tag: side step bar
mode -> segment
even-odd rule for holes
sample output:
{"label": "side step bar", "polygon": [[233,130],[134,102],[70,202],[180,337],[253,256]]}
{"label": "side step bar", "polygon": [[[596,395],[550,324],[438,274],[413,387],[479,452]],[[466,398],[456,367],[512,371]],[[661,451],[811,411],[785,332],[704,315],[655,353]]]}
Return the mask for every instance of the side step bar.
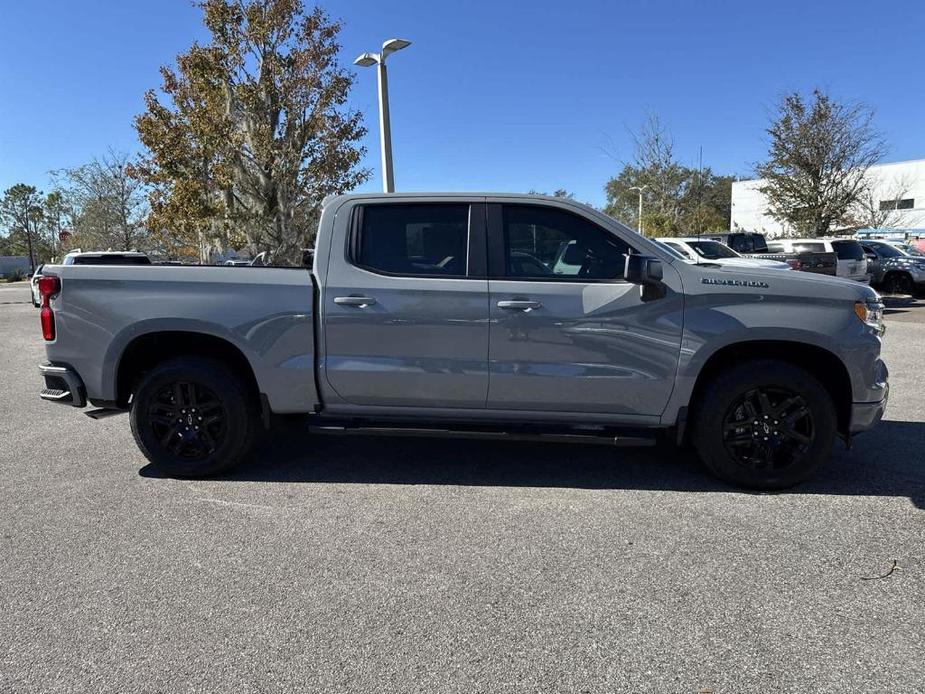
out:
{"label": "side step bar", "polygon": [[314,434],[329,435],[346,435],[447,438],[490,440],[593,444],[621,447],[639,447],[654,446],[657,440],[654,436],[627,436],[604,432],[591,434],[565,433],[545,433],[535,432],[436,429],[430,428],[343,426],[310,425],[309,432]]}

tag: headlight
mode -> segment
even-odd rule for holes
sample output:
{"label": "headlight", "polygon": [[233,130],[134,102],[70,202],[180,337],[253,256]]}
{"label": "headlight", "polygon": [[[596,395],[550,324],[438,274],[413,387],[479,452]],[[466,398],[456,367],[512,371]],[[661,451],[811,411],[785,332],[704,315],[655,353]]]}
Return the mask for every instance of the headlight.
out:
{"label": "headlight", "polygon": [[882,335],[885,330],[883,319],[884,306],[882,303],[874,301],[859,301],[854,304],[855,313],[859,319],[874,330],[878,335]]}

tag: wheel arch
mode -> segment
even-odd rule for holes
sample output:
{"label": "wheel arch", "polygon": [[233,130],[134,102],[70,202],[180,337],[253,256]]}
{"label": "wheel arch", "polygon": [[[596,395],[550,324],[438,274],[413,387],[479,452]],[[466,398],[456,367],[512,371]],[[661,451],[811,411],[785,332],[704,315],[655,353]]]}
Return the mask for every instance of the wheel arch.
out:
{"label": "wheel arch", "polygon": [[196,356],[219,360],[225,363],[236,373],[240,375],[258,406],[262,406],[261,393],[253,367],[240,348],[226,339],[209,333],[181,330],[161,330],[142,334],[133,338],[122,351],[115,372],[115,384],[116,404],[121,407],[127,407],[132,393],[141,376],[159,364],[171,359],[186,356]]}
{"label": "wheel arch", "polygon": [[688,422],[694,415],[697,408],[701,406],[701,399],[708,383],[730,364],[749,359],[775,359],[786,362],[810,372],[826,389],[832,398],[836,411],[838,431],[845,436],[849,432],[852,406],[852,389],[850,376],[847,367],[837,355],[822,347],[808,343],[783,340],[755,340],[729,344],[716,350],[705,362],[696,379],[690,399]]}

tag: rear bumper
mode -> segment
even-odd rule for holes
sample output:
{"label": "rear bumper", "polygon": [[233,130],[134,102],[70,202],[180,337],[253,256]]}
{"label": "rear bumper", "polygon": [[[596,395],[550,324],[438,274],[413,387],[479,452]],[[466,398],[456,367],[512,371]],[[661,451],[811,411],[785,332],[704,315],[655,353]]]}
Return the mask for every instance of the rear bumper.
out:
{"label": "rear bumper", "polygon": [[83,408],[86,404],[86,390],[80,377],[72,368],[51,364],[40,364],[39,370],[44,382],[40,396],[43,400]]}

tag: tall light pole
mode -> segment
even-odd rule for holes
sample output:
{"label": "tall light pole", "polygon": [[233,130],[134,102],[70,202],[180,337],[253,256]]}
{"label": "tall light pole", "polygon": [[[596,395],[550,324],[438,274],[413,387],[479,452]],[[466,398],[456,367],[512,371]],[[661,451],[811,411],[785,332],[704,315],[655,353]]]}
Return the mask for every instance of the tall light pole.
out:
{"label": "tall light pole", "polygon": [[394,192],[394,185],[391,140],[386,59],[389,55],[410,45],[411,42],[403,39],[394,38],[384,42],[380,53],[363,53],[354,61],[355,65],[366,67],[377,65],[380,135],[383,183],[384,192]]}
{"label": "tall light pole", "polygon": [[629,190],[637,190],[639,195],[638,210],[638,218],[637,231],[641,236],[643,232],[642,227],[643,195],[643,190],[647,188],[647,184],[642,186],[634,186],[629,188]]}

